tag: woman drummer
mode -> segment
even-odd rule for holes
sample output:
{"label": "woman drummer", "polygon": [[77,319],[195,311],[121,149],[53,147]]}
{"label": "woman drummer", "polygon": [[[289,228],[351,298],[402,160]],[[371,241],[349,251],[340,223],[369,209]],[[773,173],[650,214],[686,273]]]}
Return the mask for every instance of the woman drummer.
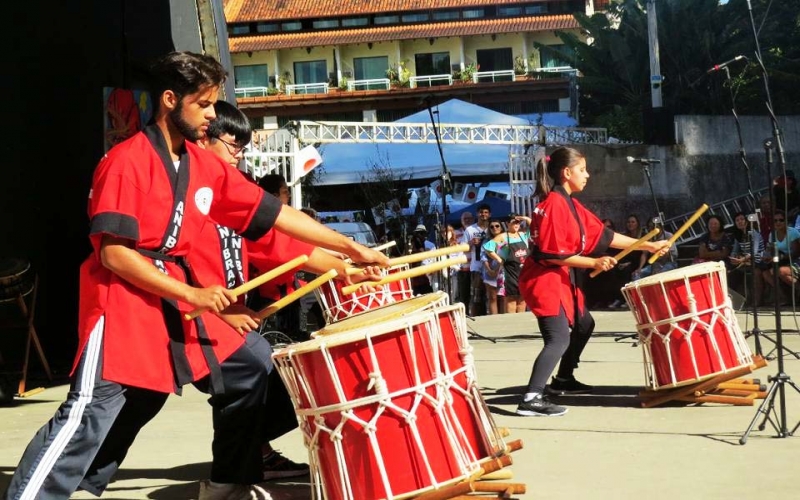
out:
{"label": "woman drummer", "polygon": [[[576,285],[574,268],[587,268],[603,271],[611,269],[617,262],[614,258],[603,254],[609,247],[620,249],[633,245],[637,241],[605,227],[601,220],[572,197],[584,189],[589,177],[585,157],[575,149],[562,147],[553,151],[545,162],[540,161],[537,167],[537,196],[543,200],[533,211],[531,253],[525,262],[520,277],[520,292],[537,319],[544,341],[544,347],[534,363],[527,390],[515,413],[525,416],[556,416],[565,414],[567,409],[550,402],[545,395],[545,384],[560,360],[559,371],[549,387],[551,394],[571,394],[591,392],[592,387],[578,382],[573,375],[581,354],[594,328],[594,320],[585,306],[582,291]],[[643,242],[641,249],[662,255],[668,250],[668,241]]]}

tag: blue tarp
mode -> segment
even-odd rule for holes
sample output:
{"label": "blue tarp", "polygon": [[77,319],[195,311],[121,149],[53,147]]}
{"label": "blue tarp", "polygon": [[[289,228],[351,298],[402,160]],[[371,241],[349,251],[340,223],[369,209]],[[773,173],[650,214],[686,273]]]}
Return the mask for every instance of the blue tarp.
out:
{"label": "blue tarp", "polygon": [[[434,179],[440,176],[442,165],[436,144],[385,144],[364,143],[360,144],[329,144],[321,148],[324,172],[314,184],[321,185],[355,184],[374,179],[372,165],[376,164],[383,167],[391,167],[398,179]],[[443,144],[445,162],[454,177],[503,174],[508,173],[509,146],[504,145],[459,144]],[[456,99],[452,99],[432,108],[439,113],[433,116],[441,124],[485,124],[530,125],[530,120],[507,115]],[[428,109],[424,110],[397,121],[407,123],[430,123]]]}

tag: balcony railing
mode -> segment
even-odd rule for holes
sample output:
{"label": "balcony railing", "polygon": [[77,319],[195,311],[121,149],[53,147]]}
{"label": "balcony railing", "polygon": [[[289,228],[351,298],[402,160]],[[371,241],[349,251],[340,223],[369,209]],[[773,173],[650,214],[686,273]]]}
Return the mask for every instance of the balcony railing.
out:
{"label": "balcony railing", "polygon": [[376,79],[371,79],[351,80],[346,83],[349,91],[358,90],[390,90],[390,80],[387,78],[378,78]]}
{"label": "balcony railing", "polygon": [[452,85],[453,79],[451,74],[439,74],[437,75],[413,76],[409,78],[411,88],[416,88],[420,86],[425,87],[430,87],[434,85]]}
{"label": "balcony railing", "polygon": [[286,85],[286,95],[299,94],[312,94],[323,93],[327,94],[329,91],[328,83],[324,82],[319,83],[293,84]]}
{"label": "balcony railing", "polygon": [[260,97],[266,97],[268,94],[268,87],[246,87],[242,88],[235,88],[235,94],[237,98]]}
{"label": "balcony railing", "polygon": [[577,74],[577,69],[573,68],[569,66],[558,66],[554,67],[546,67],[536,68],[533,72],[546,73],[572,74]]}
{"label": "balcony railing", "polygon": [[473,83],[505,81],[515,81],[515,74],[513,70],[499,70],[495,71],[491,71],[477,72],[473,73]]}

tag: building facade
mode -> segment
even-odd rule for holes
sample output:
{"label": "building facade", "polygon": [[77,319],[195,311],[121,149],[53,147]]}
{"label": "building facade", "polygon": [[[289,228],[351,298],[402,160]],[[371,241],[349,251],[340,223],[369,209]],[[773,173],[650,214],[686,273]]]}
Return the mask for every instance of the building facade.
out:
{"label": "building facade", "polygon": [[282,2],[265,2],[261,0],[227,0],[225,10],[238,104],[258,128],[275,128],[296,119],[360,121],[391,121],[419,110],[427,104],[457,98],[512,115],[565,110],[577,116],[576,72],[568,61],[540,47],[544,45],[558,49],[564,48],[555,31],[571,31],[581,37],[574,12],[590,14],[606,6],[608,1],[576,0],[438,0],[434,1],[404,0],[289,0]]}

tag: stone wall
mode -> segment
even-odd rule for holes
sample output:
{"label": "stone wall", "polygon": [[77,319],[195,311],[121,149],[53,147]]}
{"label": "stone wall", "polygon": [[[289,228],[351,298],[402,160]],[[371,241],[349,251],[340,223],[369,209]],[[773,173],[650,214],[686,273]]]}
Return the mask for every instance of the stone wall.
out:
{"label": "stone wall", "polygon": [[[764,139],[772,136],[772,128],[768,118],[760,116],[740,117],[749,174],[741,160],[739,141],[733,117],[720,116],[677,116],[675,122],[677,144],[673,146],[626,145],[622,144],[577,146],[586,156],[591,177],[587,188],[578,198],[601,217],[613,219],[619,230],[627,214],[637,214],[643,220],[655,213],[654,204],[644,167],[638,163],[628,163],[626,157],[659,159],[660,163],[648,166],[656,199],[660,209],[669,218],[694,211],[703,203],[713,204],[746,194],[750,188],[757,191],[768,185]],[[786,159],[786,168],[794,171],[800,178],[800,116],[779,117]],[[779,161],[775,153],[771,170],[772,177],[779,175]]]}

